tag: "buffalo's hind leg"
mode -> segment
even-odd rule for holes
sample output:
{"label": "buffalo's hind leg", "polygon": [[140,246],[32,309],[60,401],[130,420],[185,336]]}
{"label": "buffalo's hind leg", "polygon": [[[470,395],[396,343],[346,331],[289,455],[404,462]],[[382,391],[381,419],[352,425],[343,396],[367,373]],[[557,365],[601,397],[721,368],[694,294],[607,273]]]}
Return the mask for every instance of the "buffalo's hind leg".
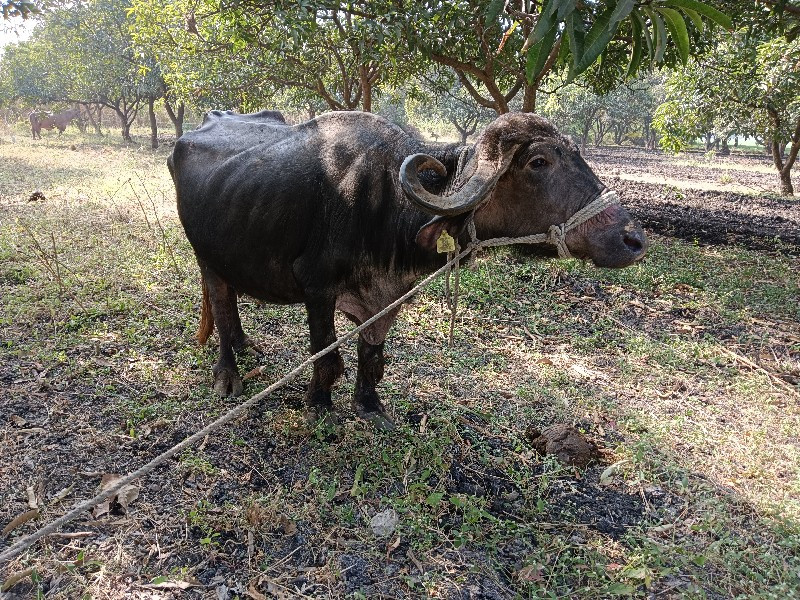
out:
{"label": "buffalo's hind leg", "polygon": [[382,378],[384,373],[385,360],[383,352],[384,342],[376,345],[368,342],[361,336],[359,336],[358,345],[358,369],[353,400],[353,408],[359,417],[370,422],[379,429],[390,430],[394,428],[394,424],[385,411],[384,407],[379,398],[376,387]]}
{"label": "buffalo's hind leg", "polygon": [[254,355],[261,355],[265,354],[264,349],[250,338],[243,330],[238,309],[237,293],[235,292],[229,295],[229,311],[233,318],[232,325],[232,346],[235,353],[240,354],[246,352]]}
{"label": "buffalo's hind leg", "polygon": [[[313,372],[306,394],[306,420],[310,423],[314,423],[322,419],[331,425],[336,425],[338,421],[333,410],[331,394],[331,389],[344,372],[344,366],[339,350],[333,350],[314,361]],[[330,299],[321,299],[306,301],[311,342],[311,353],[315,354],[331,344],[336,340],[334,324],[334,312],[335,302]]]}
{"label": "buffalo's hind leg", "polygon": [[207,287],[214,322],[218,331],[220,348],[219,359],[212,369],[214,380],[213,388],[219,396],[239,396],[243,390],[243,384],[236,365],[234,353],[234,347],[243,343],[246,338],[243,333],[238,312],[236,291],[213,271],[201,264],[204,282]]}

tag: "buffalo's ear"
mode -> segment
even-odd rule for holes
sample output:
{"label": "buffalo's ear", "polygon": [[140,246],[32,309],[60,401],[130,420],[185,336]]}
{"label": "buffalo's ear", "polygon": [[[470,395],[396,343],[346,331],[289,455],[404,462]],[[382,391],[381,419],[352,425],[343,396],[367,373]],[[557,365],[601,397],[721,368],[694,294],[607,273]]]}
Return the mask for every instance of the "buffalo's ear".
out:
{"label": "buffalo's ear", "polygon": [[431,251],[436,250],[438,240],[443,231],[447,231],[448,234],[454,238],[458,238],[464,230],[469,219],[472,215],[472,210],[465,213],[454,216],[437,216],[420,228],[415,238],[416,244],[425,249]]}

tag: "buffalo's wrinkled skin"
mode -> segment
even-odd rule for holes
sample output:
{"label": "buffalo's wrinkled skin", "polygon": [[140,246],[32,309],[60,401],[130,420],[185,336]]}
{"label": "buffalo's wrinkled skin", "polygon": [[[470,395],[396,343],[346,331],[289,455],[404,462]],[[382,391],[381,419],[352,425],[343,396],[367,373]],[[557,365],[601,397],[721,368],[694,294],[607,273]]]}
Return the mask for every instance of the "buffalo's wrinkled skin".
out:
{"label": "buffalo's wrinkled skin", "polygon": [[[215,390],[225,396],[243,391],[233,352],[248,345],[237,311],[237,294],[247,294],[270,303],[305,303],[313,353],[335,341],[334,312],[338,308],[357,324],[363,322],[410,289],[418,278],[443,264],[446,257],[436,252],[436,241],[444,229],[466,245],[465,226],[472,212],[479,239],[545,233],[551,225],[562,223],[606,189],[570,142],[541,117],[519,113],[503,115],[488,126],[473,146],[426,144],[376,115],[354,112],[330,113],[296,126],[287,125],[279,113],[266,111],[251,115],[212,111],[200,128],[179,138],[168,164],[176,186],[180,219],[197,256],[204,282],[204,307],[198,339],[204,343],[216,322],[220,338],[220,357],[213,369]],[[647,244],[643,232],[623,208],[615,204],[567,234],[566,242],[572,254],[604,267],[624,267],[643,257]],[[358,415],[389,428],[376,388],[384,373],[383,345],[387,333],[397,314],[397,309],[361,332],[358,344],[358,368],[353,403]],[[337,350],[316,361],[307,394],[310,418],[325,416],[332,410],[331,388],[344,371],[341,357]],[[422,153],[422,172],[398,175],[405,158]],[[410,191],[415,179],[418,192],[449,208],[440,210],[424,204]]]}

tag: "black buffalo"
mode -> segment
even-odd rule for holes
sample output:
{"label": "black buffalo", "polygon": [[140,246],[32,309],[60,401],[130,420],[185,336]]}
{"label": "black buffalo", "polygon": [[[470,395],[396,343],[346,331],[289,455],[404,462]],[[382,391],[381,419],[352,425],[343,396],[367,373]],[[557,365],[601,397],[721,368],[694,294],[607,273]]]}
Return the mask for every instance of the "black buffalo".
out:
{"label": "black buffalo", "polygon": [[[215,111],[208,114],[201,127],[178,140],[168,163],[176,187],[179,217],[198,260],[203,279],[203,310],[198,338],[204,344],[216,324],[220,340],[220,356],[213,368],[214,388],[221,395],[242,393],[242,384],[233,354],[250,344],[239,319],[236,294],[246,294],[270,303],[305,303],[313,353],[335,341],[334,314],[336,308],[360,324],[412,288],[417,278],[444,264],[445,256],[436,252],[436,242],[444,230],[466,244],[465,224],[472,215],[479,239],[547,232],[551,225],[562,223],[607,190],[580,155],[574,143],[537,115],[514,113],[497,117],[471,146],[430,144],[413,138],[381,117],[359,112],[329,113],[295,126],[287,125],[280,113],[267,111],[249,115]],[[647,249],[645,235],[623,207],[614,204],[565,236],[570,253],[604,267],[624,267],[641,258]],[[358,366],[353,402],[357,415],[384,426],[390,426],[375,388],[384,373],[383,343],[399,308],[364,330],[358,340]],[[310,418],[331,417],[331,388],[343,372],[343,362],[337,350],[316,361],[306,397]]]}

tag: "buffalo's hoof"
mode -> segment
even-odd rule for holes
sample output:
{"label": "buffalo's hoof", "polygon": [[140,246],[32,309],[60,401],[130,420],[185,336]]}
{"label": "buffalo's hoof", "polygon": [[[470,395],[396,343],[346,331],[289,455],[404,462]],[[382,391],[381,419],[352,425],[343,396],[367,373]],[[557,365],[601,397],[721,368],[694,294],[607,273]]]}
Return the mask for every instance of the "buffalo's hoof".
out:
{"label": "buffalo's hoof", "polygon": [[332,407],[328,407],[323,405],[308,405],[305,410],[304,419],[307,425],[312,428],[334,432],[338,431],[341,426],[341,421],[338,414],[334,411]]}
{"label": "buffalo's hoof", "polygon": [[221,397],[233,396],[234,397],[241,395],[243,391],[243,385],[242,380],[238,373],[228,368],[222,368],[214,374],[214,383],[213,388],[216,393]]}
{"label": "buffalo's hoof", "polygon": [[395,424],[383,409],[370,411],[356,405],[356,413],[359,418],[372,424],[374,428],[380,431],[391,431],[395,429]]}

